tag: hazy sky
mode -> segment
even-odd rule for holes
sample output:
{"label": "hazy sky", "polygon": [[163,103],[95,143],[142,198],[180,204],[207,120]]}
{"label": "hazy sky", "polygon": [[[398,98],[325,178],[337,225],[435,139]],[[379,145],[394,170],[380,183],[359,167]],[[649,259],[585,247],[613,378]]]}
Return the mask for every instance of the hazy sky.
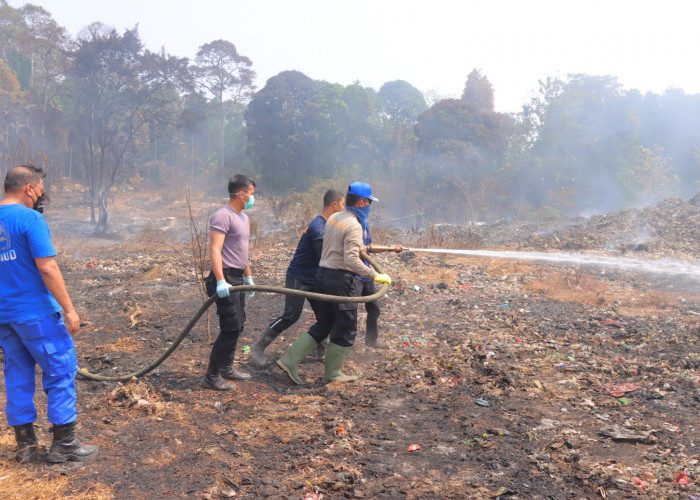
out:
{"label": "hazy sky", "polygon": [[[469,71],[477,67],[493,85],[497,111],[517,111],[537,91],[539,79],[573,73],[616,76],[623,87],[660,93],[672,86],[691,94],[700,93],[700,33],[693,0],[590,0],[584,1],[562,0],[247,0],[35,0],[74,36],[90,22],[100,21],[121,31],[138,24],[142,42],[153,51],[164,47],[169,54],[193,59],[199,45],[221,38],[234,43],[240,53],[251,58],[260,89],[267,79],[285,70],[299,70],[311,78],[346,85],[357,80],[378,90],[384,82],[404,79],[422,91],[450,97],[460,96]],[[17,8],[28,2],[9,0],[10,5]]]}

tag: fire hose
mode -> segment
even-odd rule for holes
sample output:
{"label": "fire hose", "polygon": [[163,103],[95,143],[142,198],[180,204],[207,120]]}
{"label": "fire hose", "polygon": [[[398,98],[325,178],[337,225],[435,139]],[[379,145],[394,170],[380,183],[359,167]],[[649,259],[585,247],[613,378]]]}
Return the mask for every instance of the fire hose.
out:
{"label": "fire hose", "polygon": [[[160,357],[145,367],[135,372],[119,376],[106,376],[94,374],[85,369],[79,368],[77,373],[85,378],[96,381],[126,381],[140,377],[152,371],[165,361],[175,350],[187,336],[204,313],[217,299],[216,292],[204,302],[182,331]],[[372,295],[358,297],[338,296],[304,291],[277,286],[263,285],[239,285],[230,287],[230,292],[239,292],[256,291],[289,295],[304,297],[308,299],[336,303],[367,303],[378,299],[387,293],[389,287],[388,283],[383,283],[380,289]],[[379,274],[384,274],[384,270],[363,251],[361,255]],[[381,251],[390,251],[391,247],[381,247],[373,246],[372,250],[376,252]]]}

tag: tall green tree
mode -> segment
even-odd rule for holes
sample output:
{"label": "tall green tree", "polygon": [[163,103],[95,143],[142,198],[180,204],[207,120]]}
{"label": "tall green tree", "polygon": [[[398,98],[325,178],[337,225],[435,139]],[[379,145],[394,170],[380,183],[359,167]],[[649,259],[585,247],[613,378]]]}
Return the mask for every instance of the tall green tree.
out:
{"label": "tall green tree", "polygon": [[256,89],[253,83],[256,74],[252,69],[252,61],[247,57],[239,54],[234,44],[228,41],[221,39],[202,45],[196,55],[193,71],[198,84],[212,95],[219,108],[219,160],[221,167],[226,165],[224,154],[225,148],[226,108],[225,100],[230,100],[235,104],[246,104]]}
{"label": "tall green tree", "polygon": [[33,100],[37,105],[34,113],[38,127],[38,149],[42,151],[42,165],[50,158],[57,158],[59,152],[66,147],[66,130],[63,122],[63,106],[60,87],[67,70],[68,62],[66,54],[70,48],[71,41],[65,29],[57,24],[48,12],[42,8],[28,3],[22,9],[27,27],[20,37],[21,53],[30,60],[29,90],[33,96]]}
{"label": "tall green tree", "polygon": [[[513,130],[513,122],[509,116],[496,112],[483,103],[493,102],[493,96],[486,95],[475,100],[473,94],[468,94],[469,99],[446,99],[439,102],[419,116],[416,125],[417,147],[420,155],[417,160],[421,166],[418,171],[422,174],[425,190],[436,198],[430,201],[437,216],[457,220],[464,211],[455,207],[467,206],[466,217],[471,219],[483,216],[486,207],[490,206],[489,199],[494,197],[493,188],[498,185],[498,175],[503,166],[508,146]],[[479,88],[492,95],[492,89],[481,80]]]}
{"label": "tall green tree", "polygon": [[409,83],[402,80],[397,80],[384,83],[378,92],[383,101],[383,110],[389,120],[398,125],[410,124],[414,123],[418,115],[427,109],[427,105],[424,97],[420,91]]}
{"label": "tall green tree", "polygon": [[[164,91],[170,87],[187,88],[189,76],[187,60],[174,57],[164,57],[144,50],[136,28],[120,33],[97,23],[90,26],[78,41],[76,50],[71,54],[73,64],[71,76],[74,89],[72,106],[75,142],[79,145],[85,167],[86,179],[91,196],[92,221],[97,223],[96,232],[105,232],[108,227],[108,203],[112,189],[119,180],[119,175],[126,163],[133,160],[140,150],[148,146],[148,127],[177,97],[175,93]],[[99,206],[99,217],[95,222],[95,210]]]}
{"label": "tall green tree", "polygon": [[538,131],[531,152],[541,166],[540,184],[553,204],[565,211],[591,210],[597,212],[619,207],[620,200],[625,198],[618,181],[619,172],[628,170],[635,161],[639,142],[638,120],[628,105],[625,95],[616,79],[608,76],[570,75],[566,81],[555,87],[558,91],[545,94],[547,100],[539,104]]}
{"label": "tall green tree", "polygon": [[383,169],[393,175],[399,175],[412,153],[416,140],[414,128],[417,117],[426,110],[428,106],[422,93],[408,82],[401,80],[385,82],[380,89],[378,94],[381,100],[378,116],[381,132],[376,135],[378,154],[382,163]]}
{"label": "tall green tree", "polygon": [[478,69],[474,69],[468,76],[461,98],[464,101],[471,104],[478,111],[487,113],[494,111],[494,94],[492,85],[486,77],[482,75]]}
{"label": "tall green tree", "polygon": [[21,38],[27,28],[23,10],[10,7],[6,0],[0,0],[0,58],[14,71],[23,90],[29,89],[29,83],[31,68],[31,61],[21,52]]}
{"label": "tall green tree", "polygon": [[248,151],[252,162],[259,167],[267,185],[274,192],[284,192],[290,188],[305,188],[316,173],[317,160],[314,156],[321,126],[327,118],[322,115],[315,101],[318,89],[317,83],[299,71],[285,71],[269,79],[264,88],[257,92],[249,104],[245,114],[248,142]]}

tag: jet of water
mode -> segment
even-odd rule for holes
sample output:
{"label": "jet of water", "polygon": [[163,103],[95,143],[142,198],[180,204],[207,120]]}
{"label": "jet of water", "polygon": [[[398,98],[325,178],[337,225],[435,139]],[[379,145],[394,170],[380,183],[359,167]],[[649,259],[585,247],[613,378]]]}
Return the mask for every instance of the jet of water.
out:
{"label": "jet of water", "polygon": [[684,261],[661,259],[650,260],[613,256],[536,252],[477,250],[410,248],[414,252],[442,253],[460,255],[518,260],[542,261],[580,265],[588,265],[632,271],[691,277],[700,280],[700,263]]}

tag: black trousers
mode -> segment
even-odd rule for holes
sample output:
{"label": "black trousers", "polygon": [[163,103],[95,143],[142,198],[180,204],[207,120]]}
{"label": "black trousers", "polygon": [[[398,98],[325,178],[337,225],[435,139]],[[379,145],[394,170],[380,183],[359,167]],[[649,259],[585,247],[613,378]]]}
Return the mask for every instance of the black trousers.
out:
{"label": "black trousers", "polygon": [[[305,298],[297,296],[285,295],[285,305],[283,314],[270,323],[269,326],[276,333],[275,337],[279,336],[282,332],[298,321],[303,310]],[[285,287],[292,289],[306,291],[314,291],[315,283],[304,282],[287,276],[285,280]],[[316,314],[317,301],[309,300],[312,309]]]}
{"label": "black trousers", "polygon": [[[245,323],[245,292],[235,292],[224,298],[217,298],[216,303],[220,327],[220,332],[212,347],[210,358],[210,364],[215,367],[231,366],[233,362],[237,342]],[[224,268],[224,276],[227,282],[232,285],[240,285],[244,284],[242,269]],[[212,271],[207,277],[205,281],[207,293],[210,296],[216,293],[216,279]]]}
{"label": "black trousers", "polygon": [[[367,314],[366,319],[366,325],[365,342],[373,343],[377,341],[378,335],[378,319],[381,313],[378,301],[374,301],[365,303],[365,309]],[[376,288],[373,281],[363,282],[361,296],[368,296],[376,293]]]}
{"label": "black trousers", "polygon": [[[330,342],[345,347],[353,346],[357,330],[357,303],[335,303],[319,301],[315,310],[317,322],[309,329],[309,333],[314,340],[319,343],[330,335]],[[355,297],[359,296],[362,290],[362,282],[355,277],[354,273],[347,271],[321,268],[319,273],[314,291],[320,293],[342,296]]]}

